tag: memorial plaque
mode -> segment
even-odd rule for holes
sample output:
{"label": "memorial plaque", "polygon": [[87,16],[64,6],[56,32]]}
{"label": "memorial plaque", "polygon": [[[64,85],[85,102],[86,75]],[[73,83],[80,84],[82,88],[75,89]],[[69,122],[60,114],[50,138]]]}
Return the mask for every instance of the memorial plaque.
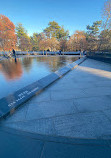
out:
{"label": "memorial plaque", "polygon": [[14,111],[18,106],[26,101],[31,97],[37,93],[38,93],[44,88],[39,84],[41,83],[35,82],[34,83],[27,86],[19,90],[12,94],[8,95],[8,96],[1,99],[0,100],[0,118],[6,115],[12,111]]}
{"label": "memorial plaque", "polygon": [[41,92],[43,89],[44,88],[48,86],[48,85],[52,83],[60,77],[57,74],[53,73],[51,73],[51,74],[43,78],[38,81],[31,84],[19,90],[12,94],[8,95],[8,96],[1,99],[0,100],[0,118],[1,118],[6,115],[13,111],[21,104],[25,102],[29,99],[34,95]]}

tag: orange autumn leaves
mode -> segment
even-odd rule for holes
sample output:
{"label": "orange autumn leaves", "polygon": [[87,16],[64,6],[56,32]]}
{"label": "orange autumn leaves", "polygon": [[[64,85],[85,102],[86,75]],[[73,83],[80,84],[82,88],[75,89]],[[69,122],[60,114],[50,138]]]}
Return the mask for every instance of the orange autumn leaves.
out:
{"label": "orange autumn leaves", "polygon": [[67,47],[69,51],[85,50],[86,50],[87,47],[86,36],[84,31],[77,31],[79,30],[75,31],[75,32],[70,38],[67,44]]}
{"label": "orange autumn leaves", "polygon": [[1,14],[0,15],[0,50],[7,51],[11,51],[13,47],[14,48],[15,48],[17,40],[17,38],[15,32],[15,26],[9,19],[9,18]]}
{"label": "orange autumn leaves", "polygon": [[58,40],[54,37],[50,38],[47,38],[40,41],[39,45],[39,49],[42,50],[46,50],[55,51],[60,49],[60,45]]}

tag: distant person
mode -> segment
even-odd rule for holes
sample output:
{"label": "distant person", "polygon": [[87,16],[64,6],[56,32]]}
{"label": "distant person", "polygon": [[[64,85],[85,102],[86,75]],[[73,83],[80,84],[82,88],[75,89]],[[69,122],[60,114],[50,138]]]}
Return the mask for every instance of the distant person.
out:
{"label": "distant person", "polygon": [[85,55],[85,49],[83,52],[83,55]]}
{"label": "distant person", "polygon": [[12,51],[14,56],[16,56],[15,50],[13,49]]}
{"label": "distant person", "polygon": [[61,49],[59,52],[59,55],[61,55]]}
{"label": "distant person", "polygon": [[14,49],[12,51],[15,58],[15,62],[17,62],[16,57],[16,53]]}
{"label": "distant person", "polygon": [[83,56],[83,51],[80,51],[80,56]]}
{"label": "distant person", "polygon": [[47,51],[50,52],[49,48]]}

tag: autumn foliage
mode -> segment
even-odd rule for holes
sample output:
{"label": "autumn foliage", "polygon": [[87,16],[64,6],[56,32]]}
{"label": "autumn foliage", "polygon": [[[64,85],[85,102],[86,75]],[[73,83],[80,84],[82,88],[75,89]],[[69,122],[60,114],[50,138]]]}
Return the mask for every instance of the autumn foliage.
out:
{"label": "autumn foliage", "polygon": [[59,41],[54,37],[50,38],[47,38],[40,41],[39,46],[40,51],[41,50],[45,50],[56,51],[60,49]]}
{"label": "autumn foliage", "polygon": [[[73,34],[69,36],[69,31],[64,29],[64,27],[59,25],[58,23],[54,21],[50,21],[45,29],[40,33],[35,32],[32,36],[29,36],[26,29],[25,29],[21,23],[18,23],[15,29],[15,25],[9,20],[9,18],[5,16],[0,14],[0,50],[5,51],[9,51],[16,46],[17,50],[24,51],[52,51],[75,51],[104,51],[110,51],[111,53],[111,0],[107,0],[104,4],[103,14],[103,18],[102,20],[93,22],[92,25],[87,25],[86,30],[87,31],[77,30]],[[16,34],[15,32],[16,29]]]}
{"label": "autumn foliage", "polygon": [[15,25],[10,21],[8,17],[5,16],[0,14],[0,50],[5,51],[9,51],[13,49],[11,48],[15,48],[17,39],[16,37],[15,30]]}
{"label": "autumn foliage", "polygon": [[85,32],[81,31],[77,31],[79,30],[75,31],[75,32],[70,38],[67,44],[67,47],[69,51],[79,51],[80,50],[81,51],[86,50],[86,39]]}
{"label": "autumn foliage", "polygon": [[12,61],[8,60],[10,61],[4,60],[4,62],[1,62],[0,65],[0,70],[4,75],[7,80],[19,79],[22,75],[23,72],[22,67],[20,61],[17,61],[17,63],[13,62],[16,60],[14,59],[10,60]]}

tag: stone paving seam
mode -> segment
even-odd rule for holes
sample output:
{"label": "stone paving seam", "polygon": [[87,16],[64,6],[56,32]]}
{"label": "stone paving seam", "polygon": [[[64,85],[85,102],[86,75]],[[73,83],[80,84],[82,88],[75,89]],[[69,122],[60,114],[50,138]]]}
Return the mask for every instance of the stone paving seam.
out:
{"label": "stone paving seam", "polygon": [[75,104],[75,100],[77,99],[73,99],[73,103],[75,106],[78,113],[79,113],[79,111],[78,106],[77,108],[78,103]]}
{"label": "stone paving seam", "polygon": [[[74,111],[71,113],[70,114],[58,115],[50,117],[48,117],[37,119],[24,120],[16,121],[12,122],[14,121],[6,122],[5,126],[3,125],[4,123],[3,122],[1,123],[0,124],[5,127],[6,126],[9,124],[14,123],[20,123],[21,122],[26,123],[32,121],[37,121],[41,120],[52,119],[60,117],[68,116],[80,114],[89,114],[97,112],[99,112],[103,113],[105,117],[107,117],[108,120],[111,122],[111,120],[109,120],[109,117],[108,119],[107,115],[104,114],[102,110],[90,111],[82,112],[77,109],[77,112],[74,112]],[[107,110],[111,110],[111,109],[104,109]],[[77,107],[76,106],[76,108],[77,108]],[[54,129],[55,131],[55,128]]]}
{"label": "stone paving seam", "polygon": [[54,133],[56,135],[57,132],[55,127],[54,120],[52,120]]}
{"label": "stone paving seam", "polygon": [[[96,90],[97,86],[97,84],[95,87],[85,88],[79,88],[81,87],[77,88],[73,88],[76,90],[79,89],[83,91],[84,92],[86,91],[84,90],[93,89],[95,88]],[[54,92],[52,91],[57,92],[58,91],[71,90],[69,89],[65,88],[67,89],[61,89],[63,90],[57,89],[53,89],[55,90],[52,89],[47,91]],[[107,94],[105,95],[109,95],[111,94]],[[101,87],[97,87],[99,88],[101,88]],[[105,87],[107,86],[102,86]],[[50,88],[50,87],[49,86],[49,88]]]}
{"label": "stone paving seam", "polygon": [[46,143],[44,141],[44,143],[41,153],[40,158],[44,157],[43,156],[44,151]]}
{"label": "stone paving seam", "polygon": [[[88,98],[92,97],[96,97],[109,96],[107,93],[107,95],[101,94],[103,95],[95,95],[88,97],[90,96],[81,97],[83,96],[80,97],[76,96],[72,97],[69,99],[65,99],[63,100],[68,100],[73,99],[71,100],[75,99]],[[52,98],[51,96],[51,101],[60,101],[62,99],[55,100],[57,99],[52,99]]]}
{"label": "stone paving seam", "polygon": [[[91,144],[89,143],[89,144],[83,143],[83,144],[82,143],[69,143],[68,142],[66,143],[66,142],[59,142],[59,141],[49,141],[47,140],[47,141],[45,141],[47,143],[48,142],[51,143],[51,142],[56,144],[57,143],[57,144],[64,144],[65,145],[65,144],[69,144],[69,145],[77,145],[77,146],[83,146],[84,145],[84,146],[102,146],[102,147],[105,147],[106,146],[111,148],[111,144],[110,143],[108,143],[108,140],[106,140],[107,143],[105,145],[99,145],[99,144]],[[96,139],[99,140],[99,139]],[[73,138],[74,139],[74,138]],[[76,139],[76,138],[75,139]],[[39,140],[39,139],[38,139]],[[41,139],[40,140],[41,140]],[[106,145],[107,144],[107,145]]]}
{"label": "stone paving seam", "polygon": [[[34,102],[29,104],[28,102],[29,105],[37,103],[41,103],[46,102],[46,103],[50,101],[41,101],[37,102],[39,101],[35,102],[37,101]],[[66,99],[62,100],[64,99],[58,100],[57,101],[62,101],[67,100],[65,101],[70,100],[76,99],[74,98],[70,99]],[[51,101],[55,101],[56,100],[49,100]]]}
{"label": "stone paving seam", "polygon": [[[79,112],[75,113],[73,112],[70,114],[61,115],[50,117],[42,118],[38,119],[24,120],[25,121],[22,120],[14,122],[10,122],[6,123],[6,125],[5,126],[12,123],[21,123],[19,122],[26,123],[31,121],[35,121],[38,120],[36,121],[43,120],[47,120],[45,119],[49,120],[47,119],[52,119],[60,117],[69,116],[81,113],[83,112],[81,112],[77,113]],[[0,123],[3,127],[4,125],[3,126],[4,122],[3,122],[1,123]],[[87,113],[89,113],[88,111]],[[90,113],[92,113],[91,111]]]}
{"label": "stone paving seam", "polygon": [[[81,138],[68,137],[62,136],[51,136],[38,134],[34,134],[30,132],[27,132],[29,133],[22,131],[24,132],[15,129],[13,132],[12,129],[8,128],[5,128],[5,131],[3,128],[2,131],[8,133],[8,134],[12,134],[16,136],[16,135],[21,136],[23,137],[32,139],[37,140],[43,141],[44,143],[47,142],[61,143],[64,144],[81,145],[85,145],[96,146],[94,145],[99,146],[111,146],[111,144],[108,139],[91,139],[85,138],[87,139]],[[89,141],[87,144],[86,141]],[[97,142],[99,141],[99,144]],[[102,140],[102,143],[100,143],[101,142]],[[93,144],[92,142],[93,140]],[[58,139],[55,139],[56,138]]]}
{"label": "stone paving seam", "polygon": [[[58,100],[57,101],[72,100],[84,98],[91,98],[95,97],[98,98],[98,96],[92,96],[88,97],[82,97],[78,98],[66,99],[62,100],[64,99]],[[39,103],[46,102],[50,102],[48,101],[40,101],[38,102],[34,101],[33,103],[29,103],[27,101],[26,105],[27,103],[30,105],[34,103]],[[104,95],[107,96],[111,96],[111,95]],[[49,100],[52,101],[56,101],[54,100]]]}
{"label": "stone paving seam", "polygon": [[28,103],[27,108],[25,116],[25,120],[28,112],[28,110],[30,103],[29,105]]}
{"label": "stone paving seam", "polygon": [[[55,116],[51,117],[42,118],[38,119],[24,120],[25,121],[22,120],[14,122],[9,122],[5,124],[7,125],[4,126],[3,124],[5,123],[1,122],[3,123],[0,123],[2,127],[6,127],[7,127],[8,124],[15,123],[13,124],[18,123],[22,123],[20,122],[25,123],[33,121],[45,120],[48,119],[46,120],[51,119],[53,119],[62,117],[67,116],[73,116],[79,114],[91,114],[96,112],[100,112],[103,113],[103,111],[99,110],[97,111],[92,111],[88,112],[90,111],[86,112],[81,112],[73,113],[62,115]],[[10,126],[9,128],[11,128]],[[104,116],[105,116],[105,115],[104,114]],[[107,117],[107,119],[108,119],[108,118]]]}

